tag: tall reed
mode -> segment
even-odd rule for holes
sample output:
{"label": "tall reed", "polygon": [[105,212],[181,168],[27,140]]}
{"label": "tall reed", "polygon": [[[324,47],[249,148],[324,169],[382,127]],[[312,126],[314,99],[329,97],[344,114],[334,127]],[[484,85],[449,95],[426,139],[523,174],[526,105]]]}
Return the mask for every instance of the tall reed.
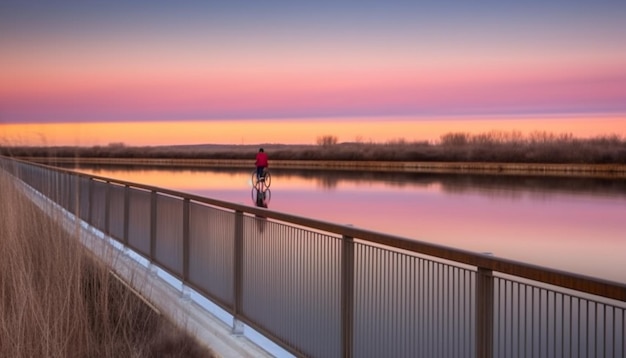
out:
{"label": "tall reed", "polygon": [[69,233],[25,196],[14,179],[0,168],[0,357],[202,357],[211,356],[210,351],[201,346],[192,338],[186,335],[153,311],[110,274],[108,267],[92,257],[81,243],[77,234]]}

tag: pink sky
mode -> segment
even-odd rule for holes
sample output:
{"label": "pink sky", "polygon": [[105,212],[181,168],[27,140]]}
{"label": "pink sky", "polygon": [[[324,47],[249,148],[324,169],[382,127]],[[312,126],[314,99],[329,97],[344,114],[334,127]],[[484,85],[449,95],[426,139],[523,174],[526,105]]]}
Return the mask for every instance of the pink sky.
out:
{"label": "pink sky", "polygon": [[[96,139],[69,138],[67,133],[85,132],[91,123],[118,123],[116,133],[137,131],[120,129],[120,123],[145,123],[143,131],[149,131],[153,122],[202,123],[206,126],[228,120],[258,120],[266,126],[277,121],[310,123],[354,123],[357,118],[407,124],[391,136],[413,138],[411,131],[440,118],[447,120],[446,131],[466,131],[472,127],[451,127],[450,119],[500,119],[510,124],[509,130],[518,130],[509,119],[522,116],[547,120],[569,116],[572,120],[626,116],[626,5],[606,0],[546,3],[533,0],[520,5],[485,4],[469,7],[462,2],[408,4],[391,1],[384,8],[371,3],[333,3],[324,1],[299,5],[279,0],[272,0],[261,6],[250,4],[214,5],[201,3],[171,4],[163,1],[129,4],[117,1],[90,6],[69,0],[62,0],[53,6],[42,2],[34,6],[19,2],[3,4],[0,10],[0,38],[0,141],[15,141],[15,125],[22,124],[22,140],[30,136],[34,124],[54,124],[58,127],[39,126],[39,139],[44,134],[48,141],[94,143]],[[63,139],[56,139],[59,124],[82,124],[74,129],[65,126]],[[118,136],[101,137],[97,142],[120,142]],[[602,132],[624,134],[621,129],[608,126]],[[229,138],[241,138],[234,123]],[[606,123],[598,121],[588,123],[589,129]],[[120,141],[140,142],[131,136]],[[265,141],[279,141],[280,137],[269,137]]]}

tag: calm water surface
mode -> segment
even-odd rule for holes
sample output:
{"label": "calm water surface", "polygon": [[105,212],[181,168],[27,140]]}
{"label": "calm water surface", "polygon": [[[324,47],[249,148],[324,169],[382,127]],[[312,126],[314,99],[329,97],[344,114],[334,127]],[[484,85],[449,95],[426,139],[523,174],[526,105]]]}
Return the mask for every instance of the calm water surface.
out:
{"label": "calm water surface", "polygon": [[[273,169],[272,174],[271,195],[269,209],[341,224],[345,224],[481,253],[488,252],[497,256],[626,283],[626,181],[594,178],[520,177],[507,176],[340,172]],[[228,201],[253,205],[250,169],[162,169],[156,168],[82,167],[75,170],[91,174],[172,189]]]}

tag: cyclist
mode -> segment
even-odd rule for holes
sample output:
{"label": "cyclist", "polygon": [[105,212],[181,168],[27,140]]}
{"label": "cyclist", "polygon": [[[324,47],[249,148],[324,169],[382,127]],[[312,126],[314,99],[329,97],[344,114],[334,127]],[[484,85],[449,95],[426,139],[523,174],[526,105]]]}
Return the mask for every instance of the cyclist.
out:
{"label": "cyclist", "polygon": [[260,148],[257,154],[256,155],[256,163],[255,163],[257,170],[257,179],[260,180],[264,179],[265,171],[265,170],[268,166],[268,157],[267,153],[265,153],[263,148]]}

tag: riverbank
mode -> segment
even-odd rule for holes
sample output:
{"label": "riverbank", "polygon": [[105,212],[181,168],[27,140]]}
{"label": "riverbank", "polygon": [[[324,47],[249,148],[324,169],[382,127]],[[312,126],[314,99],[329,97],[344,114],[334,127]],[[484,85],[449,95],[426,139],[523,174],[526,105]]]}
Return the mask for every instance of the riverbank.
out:
{"label": "riverbank", "polygon": [[543,132],[532,133],[524,137],[520,132],[489,132],[481,134],[473,135],[466,133],[450,133],[443,135],[438,142],[408,142],[401,139],[384,143],[362,142],[350,142],[338,143],[336,137],[326,136],[321,138],[317,145],[273,144],[240,145],[206,144],[133,147],[120,143],[112,143],[107,146],[82,147],[78,146],[47,147],[0,146],[0,155],[24,157],[144,159],[163,159],[246,160],[253,159],[261,146],[268,153],[271,161],[322,162],[362,162],[369,167],[371,162],[426,163],[436,163],[434,167],[441,167],[440,163],[449,163],[453,167],[459,168],[458,163],[469,163],[461,167],[476,167],[476,163],[492,163],[497,168],[503,166],[499,163],[511,163],[520,164],[526,167],[528,162],[544,168],[544,163],[554,164],[599,165],[609,164],[626,165],[626,140],[616,135],[591,138],[576,138],[567,134],[555,134]]}
{"label": "riverbank", "polygon": [[[580,164],[572,163],[566,164],[544,163],[503,163],[481,162],[424,162],[402,161],[358,161],[336,160],[272,160],[270,164],[272,168],[327,170],[374,171],[397,172],[450,173],[520,175],[585,176],[619,178],[626,178],[626,164]],[[153,167],[157,166],[195,168],[210,167],[220,167],[253,168],[253,160],[231,159],[138,158],[82,158],[28,157],[23,159],[49,165],[103,165],[142,166]]]}

